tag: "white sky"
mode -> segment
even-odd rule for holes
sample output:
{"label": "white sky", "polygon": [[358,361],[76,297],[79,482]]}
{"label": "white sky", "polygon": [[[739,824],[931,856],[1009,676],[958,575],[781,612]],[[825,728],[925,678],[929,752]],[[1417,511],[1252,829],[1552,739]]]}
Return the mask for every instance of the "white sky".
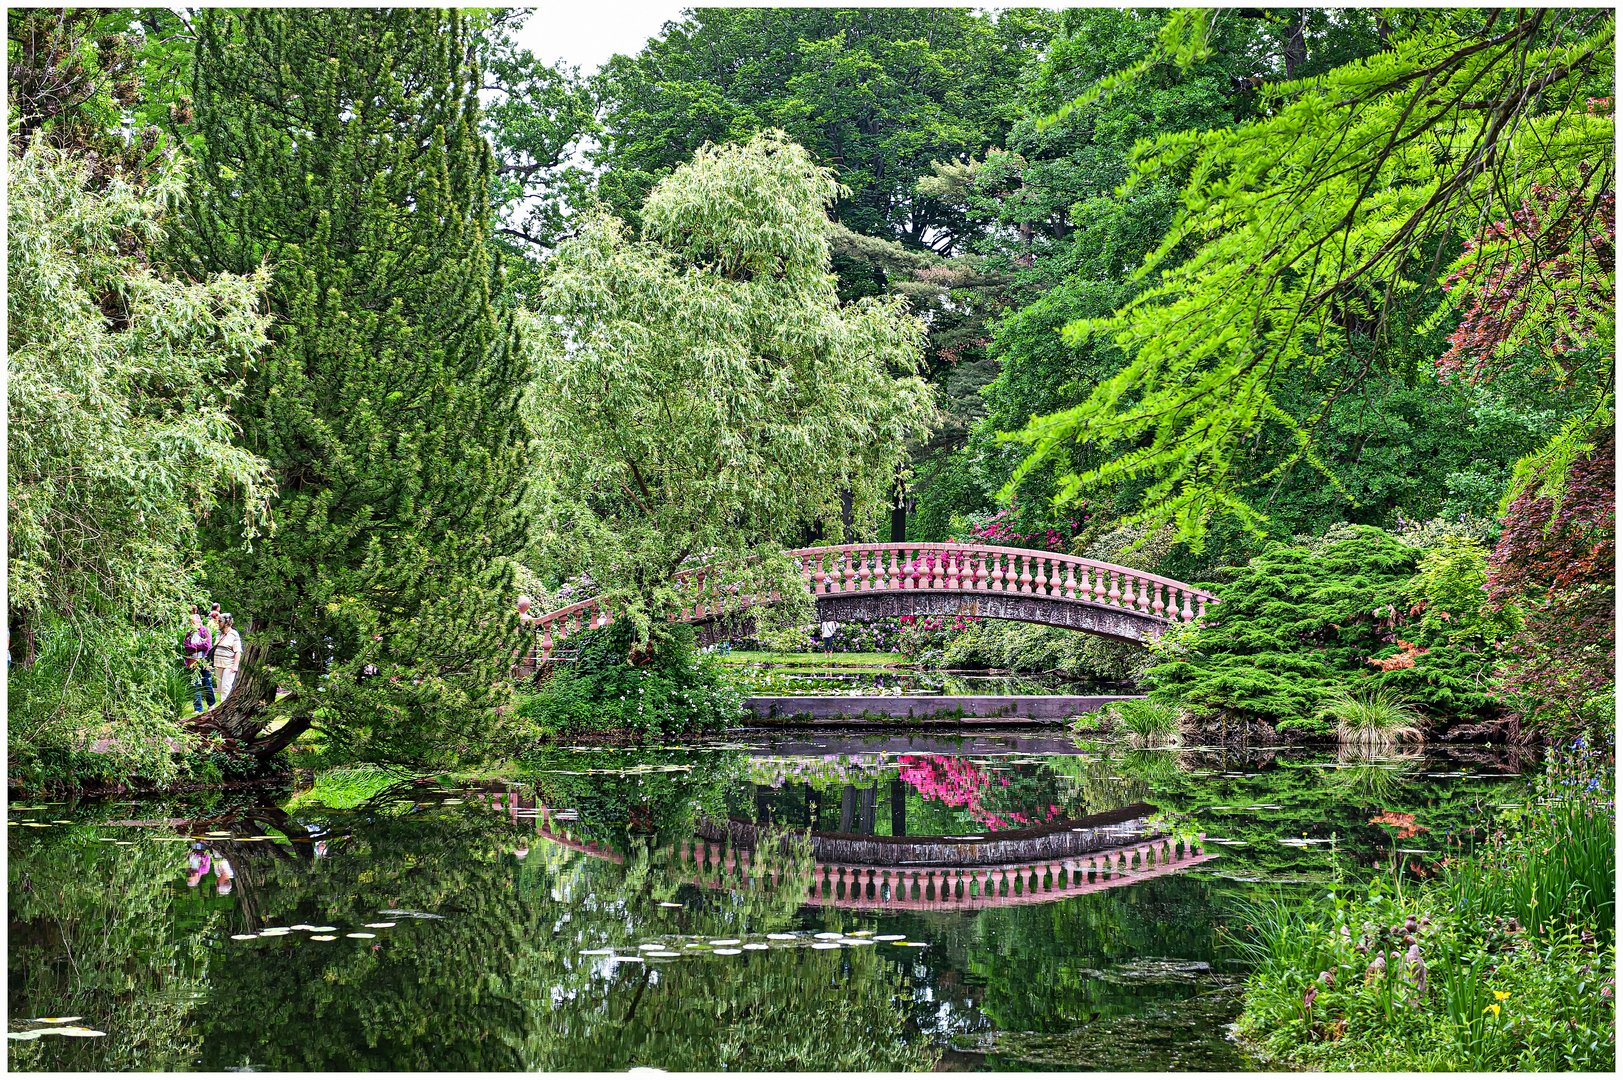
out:
{"label": "white sky", "polygon": [[519,44],[529,49],[543,62],[552,63],[561,60],[566,64],[578,66],[583,74],[590,74],[616,53],[634,54],[652,37],[658,34],[664,23],[678,18],[686,4],[663,0],[594,0],[559,3],[554,1],[538,3],[537,10],[515,36]]}

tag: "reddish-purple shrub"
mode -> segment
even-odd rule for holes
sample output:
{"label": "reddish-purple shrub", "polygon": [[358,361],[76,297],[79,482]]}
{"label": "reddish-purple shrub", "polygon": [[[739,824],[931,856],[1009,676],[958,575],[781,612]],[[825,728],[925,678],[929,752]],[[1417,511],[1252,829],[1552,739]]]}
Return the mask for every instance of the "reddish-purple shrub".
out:
{"label": "reddish-purple shrub", "polygon": [[1597,433],[1595,448],[1572,464],[1559,499],[1541,495],[1536,479],[1513,501],[1503,522],[1504,530],[1490,558],[1487,585],[1489,607],[1499,611],[1510,605],[1521,613],[1521,626],[1509,638],[1496,678],[1524,726],[1542,727],[1559,736],[1581,721],[1583,706],[1612,688],[1615,650],[1615,434],[1608,424]]}

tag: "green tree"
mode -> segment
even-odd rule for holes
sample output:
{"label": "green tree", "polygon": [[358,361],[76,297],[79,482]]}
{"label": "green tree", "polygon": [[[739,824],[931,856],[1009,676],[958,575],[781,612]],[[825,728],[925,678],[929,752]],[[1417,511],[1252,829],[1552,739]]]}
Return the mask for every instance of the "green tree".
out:
{"label": "green tree", "polygon": [[[1256,472],[1242,451],[1268,423],[1285,427],[1292,446],[1282,462],[1321,465],[1313,452],[1315,428],[1346,387],[1305,416],[1293,416],[1280,405],[1279,388],[1316,371],[1339,348],[1364,368],[1414,364],[1407,340],[1429,329],[1408,299],[1439,284],[1448,262],[1461,248],[1460,221],[1494,221],[1544,184],[1591,208],[1611,185],[1612,120],[1584,102],[1610,94],[1614,22],[1606,12],[1532,10],[1481,19],[1456,12],[1429,16],[1392,40],[1390,49],[1315,77],[1268,87],[1271,115],[1231,129],[1168,135],[1137,148],[1129,189],[1174,175],[1184,182],[1182,206],[1168,235],[1133,276],[1147,287],[1110,316],[1073,321],[1064,331],[1069,342],[1111,342],[1128,356],[1126,365],[1067,409],[1033,420],[1016,438],[1031,449],[1014,481],[1082,444],[1110,456],[1059,472],[1057,499],[1068,502],[1101,485],[1145,481],[1140,516],[1177,523],[1181,536],[1198,547],[1214,514],[1227,513],[1254,527],[1266,520],[1242,487]],[[1170,24],[1164,55],[1187,62],[1206,53],[1210,18],[1197,12]],[[1125,79],[1109,77],[1077,104],[1121,90]]]}
{"label": "green tree", "polygon": [[599,82],[605,109],[601,192],[616,211],[631,219],[655,183],[705,142],[740,141],[768,127],[780,127],[824,163],[836,167],[846,188],[834,208],[839,221],[858,232],[945,254],[964,241],[973,227],[956,207],[914,187],[935,160],[960,160],[998,143],[1014,117],[1012,101],[1020,70],[1048,38],[1053,18],[1045,13],[1009,12],[996,15],[949,9],[893,9],[697,8],[633,56],[617,56],[604,66]]}
{"label": "green tree", "polygon": [[583,145],[597,134],[596,101],[587,82],[574,67],[545,64],[513,38],[514,25],[531,15],[525,8],[494,13],[480,29],[486,94],[483,105],[484,126],[496,157],[492,198],[498,247],[509,255],[509,285],[522,301],[538,296],[544,256],[571,232],[570,219],[586,203],[591,180]]}
{"label": "green tree", "polygon": [[178,169],[159,172],[143,190],[121,177],[93,179],[89,169],[39,140],[25,154],[10,156],[8,231],[8,622],[18,663],[10,677],[12,766],[27,771],[23,759],[88,749],[89,740],[111,736],[121,748],[102,767],[163,779],[173,770],[160,737],[179,734],[167,685],[187,604],[199,601],[199,517],[218,508],[218,530],[238,541],[259,531],[271,489],[265,461],[233,443],[243,376],[267,338],[262,298],[269,279],[261,270],[182,281],[153,269],[150,253],[174,228],[169,211],[185,183]]}
{"label": "green tree", "polygon": [[[840,304],[832,277],[824,212],[837,191],[832,175],[780,132],[768,132],[742,146],[706,147],[650,193],[641,213],[648,240],[634,242],[614,219],[595,218],[555,254],[535,331],[542,369],[532,407],[542,449],[537,539],[554,566],[588,572],[613,610],[636,621],[640,635],[694,597],[678,592],[670,579],[688,560],[740,564],[760,555],[763,576],[786,568],[770,559],[820,521],[829,533],[870,529],[888,505],[906,442],[922,436],[931,410],[929,389],[917,376],[923,329],[895,296]],[[798,584],[784,589],[785,599],[804,594]]]}
{"label": "green tree", "polygon": [[[272,272],[273,346],[265,363],[250,374],[242,411],[244,442],[270,460],[278,485],[275,534],[248,548],[214,528],[210,572],[215,594],[244,617],[250,659],[223,725],[238,737],[255,736],[274,711],[290,714],[289,723],[255,746],[270,753],[313,724],[335,749],[371,756],[448,756],[475,742],[488,727],[517,640],[505,593],[523,530],[516,514],[523,482],[524,428],[517,402],[529,374],[506,313],[493,302],[501,281],[490,251],[492,157],[480,133],[478,49],[462,16],[438,9],[210,10],[198,16],[194,136],[200,159],[191,193],[187,254],[195,266],[244,272],[267,263]],[[293,693],[277,710],[261,711],[279,686]]]}

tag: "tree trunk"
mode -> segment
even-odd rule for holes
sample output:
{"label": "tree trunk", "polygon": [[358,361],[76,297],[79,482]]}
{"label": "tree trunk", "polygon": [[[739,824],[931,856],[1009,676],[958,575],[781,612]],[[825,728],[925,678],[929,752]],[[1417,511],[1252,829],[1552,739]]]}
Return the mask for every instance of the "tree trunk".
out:
{"label": "tree trunk", "polygon": [[1307,49],[1305,41],[1305,27],[1307,19],[1307,9],[1298,9],[1291,25],[1285,42],[1284,59],[1287,80],[1294,79],[1297,71],[1307,60]]}

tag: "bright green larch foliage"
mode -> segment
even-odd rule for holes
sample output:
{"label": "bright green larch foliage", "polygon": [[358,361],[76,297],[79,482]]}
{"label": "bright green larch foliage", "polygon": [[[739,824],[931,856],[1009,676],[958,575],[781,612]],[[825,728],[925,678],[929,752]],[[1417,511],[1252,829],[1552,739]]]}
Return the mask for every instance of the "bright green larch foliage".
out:
{"label": "bright green larch foliage", "polygon": [[295,724],[313,721],[331,741],[370,755],[451,753],[486,730],[517,639],[506,589],[516,548],[524,439],[517,401],[528,376],[507,315],[492,302],[499,275],[489,251],[491,151],[480,135],[476,49],[464,19],[448,10],[209,10],[200,15],[194,93],[197,166],[188,249],[197,266],[245,272],[266,263],[272,270],[273,347],[250,376],[241,412],[245,443],[270,461],[278,482],[274,534],[246,550],[218,530],[211,572],[216,597],[239,614],[273,674],[262,686],[292,689]]}
{"label": "bright green larch foliage", "polygon": [[[1132,187],[1171,174],[1186,178],[1178,217],[1133,278],[1147,287],[1110,316],[1079,319],[1064,328],[1068,342],[1112,342],[1129,361],[1066,409],[1033,420],[1016,438],[1031,449],[1008,488],[1069,445],[1081,442],[1109,453],[1058,478],[1058,498],[1067,502],[1101,486],[1146,481],[1140,518],[1178,524],[1180,537],[1198,547],[1214,514],[1261,526],[1264,514],[1240,489],[1255,467],[1245,452],[1265,426],[1279,425],[1293,437],[1280,465],[1314,458],[1314,433],[1339,391],[1305,416],[1281,407],[1280,388],[1310,377],[1339,348],[1376,370],[1407,353],[1389,346],[1411,334],[1405,299],[1439,283],[1464,240],[1511,216],[1538,185],[1596,196],[1612,184],[1613,119],[1592,101],[1611,94],[1614,22],[1604,11],[1444,13],[1420,22],[1384,51],[1317,76],[1269,88],[1275,104],[1266,117],[1234,128],[1168,135],[1138,145]],[[1202,19],[1182,21],[1164,46],[1167,58],[1182,61],[1201,53],[1190,42],[1204,31]],[[1120,79],[1105,78],[1099,91],[1120,92]]]}

